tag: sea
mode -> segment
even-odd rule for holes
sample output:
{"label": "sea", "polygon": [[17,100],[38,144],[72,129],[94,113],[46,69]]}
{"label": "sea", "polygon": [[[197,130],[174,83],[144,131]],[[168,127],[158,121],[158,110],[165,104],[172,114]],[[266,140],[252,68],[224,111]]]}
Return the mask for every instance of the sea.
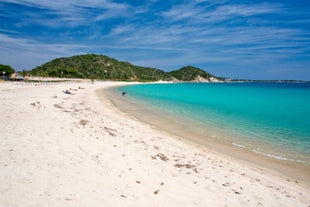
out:
{"label": "sea", "polygon": [[200,134],[201,139],[225,142],[235,147],[250,150],[251,152],[275,159],[298,163],[310,167],[310,83],[252,83],[193,83],[141,84],[124,86],[114,89],[118,93],[126,92],[125,98],[129,100],[136,107],[135,111],[144,110],[142,106],[146,106],[154,118],[169,116],[169,122],[165,124],[177,125],[180,124],[182,130]]}

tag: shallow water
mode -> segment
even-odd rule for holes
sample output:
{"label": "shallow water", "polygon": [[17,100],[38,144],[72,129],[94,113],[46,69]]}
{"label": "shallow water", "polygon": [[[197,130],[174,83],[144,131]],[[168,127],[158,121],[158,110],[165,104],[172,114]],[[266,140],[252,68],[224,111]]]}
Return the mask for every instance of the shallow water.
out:
{"label": "shallow water", "polygon": [[310,165],[310,84],[265,83],[181,83],[176,84],[144,84],[121,87],[115,89],[119,92],[126,91],[126,96],[146,105],[165,114],[175,117],[174,124],[178,124],[178,122],[187,128],[186,130],[201,134],[201,137],[211,138],[225,141],[239,147],[248,149],[256,153],[282,160],[287,160],[301,163],[306,165]]}

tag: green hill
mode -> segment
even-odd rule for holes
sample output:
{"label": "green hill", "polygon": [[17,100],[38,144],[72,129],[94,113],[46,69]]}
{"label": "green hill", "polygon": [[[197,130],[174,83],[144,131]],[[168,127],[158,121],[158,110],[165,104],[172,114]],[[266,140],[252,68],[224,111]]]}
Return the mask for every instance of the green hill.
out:
{"label": "green hill", "polygon": [[169,72],[168,74],[173,77],[177,79],[177,80],[188,81],[193,81],[197,80],[197,78],[205,79],[206,80],[210,80],[210,77],[214,77],[212,75],[205,71],[201,69],[191,66],[187,66],[180,69]]}
{"label": "green hill", "polygon": [[34,76],[52,77],[75,78],[84,78],[108,80],[142,81],[176,80],[177,81],[199,81],[201,78],[208,81],[212,75],[198,68],[190,66],[184,67],[178,70],[167,72],[158,69],[139,66],[135,66],[128,62],[123,62],[103,55],[88,54],[84,55],[80,55],[68,57],[57,58],[33,69],[29,73]]}
{"label": "green hill", "polygon": [[162,79],[166,79],[166,72],[157,69],[135,66],[130,63],[126,62],[122,62],[112,58],[101,55],[87,54],[85,55],[80,55],[68,57],[57,58],[40,66],[37,67],[30,71],[31,75],[40,76],[56,77],[73,78],[90,78],[94,79],[115,80],[126,80],[149,81],[154,81]]}

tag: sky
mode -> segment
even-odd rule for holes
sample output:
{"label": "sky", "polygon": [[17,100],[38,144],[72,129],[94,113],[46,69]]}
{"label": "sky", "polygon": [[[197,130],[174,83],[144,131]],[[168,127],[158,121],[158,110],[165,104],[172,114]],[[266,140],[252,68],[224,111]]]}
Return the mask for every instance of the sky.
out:
{"label": "sky", "polygon": [[12,0],[0,0],[0,63],[12,66],[15,70],[19,71],[32,69],[55,58],[91,53],[105,55],[123,61],[127,61],[136,65],[161,69],[165,71],[175,70],[188,65],[198,67],[216,76],[232,78],[257,79],[272,80],[270,79],[310,80],[310,0],[274,0],[270,1],[246,0],[125,0]]}

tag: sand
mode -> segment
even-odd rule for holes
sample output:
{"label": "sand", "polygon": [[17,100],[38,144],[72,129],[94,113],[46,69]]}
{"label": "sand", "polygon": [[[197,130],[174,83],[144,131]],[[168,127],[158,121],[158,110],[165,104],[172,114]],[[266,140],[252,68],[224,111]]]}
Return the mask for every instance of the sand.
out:
{"label": "sand", "polygon": [[[204,147],[157,129],[130,116],[116,109],[110,101],[99,93],[99,89],[125,84],[120,82],[79,82],[81,83],[33,84],[11,83],[0,83],[0,102],[1,106],[0,127],[0,206],[131,206],[310,206],[310,183],[297,180],[261,167],[244,162],[216,151],[208,147]],[[72,88],[73,95],[63,94],[63,90]]]}

